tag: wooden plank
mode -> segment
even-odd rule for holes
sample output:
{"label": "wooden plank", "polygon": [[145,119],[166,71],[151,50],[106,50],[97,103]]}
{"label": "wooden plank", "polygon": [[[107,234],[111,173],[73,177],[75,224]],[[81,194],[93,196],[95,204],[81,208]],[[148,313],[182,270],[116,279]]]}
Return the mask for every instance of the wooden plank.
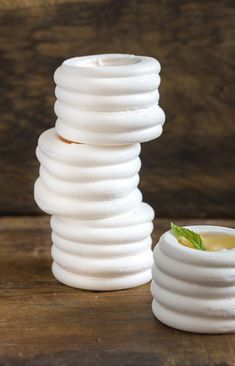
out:
{"label": "wooden plank", "polygon": [[234,217],[235,205],[235,163],[233,87],[234,83],[234,9],[232,1],[160,0],[137,1],[133,0],[58,0],[22,0],[6,1],[0,0],[0,7],[0,88],[1,96],[0,103],[1,113],[0,136],[1,155],[0,162],[0,213],[39,213],[32,196],[33,183],[38,173],[38,166],[34,153],[39,133],[55,124],[55,117],[53,112],[54,94],[53,72],[64,59],[72,56],[98,53],[121,52],[151,55],[158,58],[162,65],[161,104],[167,115],[167,121],[163,135],[159,140],[144,144],[142,148],[143,169],[141,186],[146,200],[152,203],[158,214],[163,217],[171,216],[180,217]]}
{"label": "wooden plank", "polygon": [[[50,269],[51,262],[50,255],[49,217],[9,217],[0,219],[0,265],[1,271],[0,294],[1,298],[0,307],[0,365],[17,366],[26,365],[35,366],[41,365],[60,366],[89,366],[93,365],[114,366],[126,365],[131,366],[199,366],[235,366],[234,352],[235,342],[235,335],[211,336],[191,334],[174,330],[163,325],[154,318],[151,311],[151,298],[148,285],[129,290],[113,292],[93,292],[77,290],[61,285],[52,277]],[[177,224],[207,223],[235,227],[235,220],[177,220]],[[161,219],[155,222],[154,242],[156,242],[160,234],[169,228],[169,221]]]}

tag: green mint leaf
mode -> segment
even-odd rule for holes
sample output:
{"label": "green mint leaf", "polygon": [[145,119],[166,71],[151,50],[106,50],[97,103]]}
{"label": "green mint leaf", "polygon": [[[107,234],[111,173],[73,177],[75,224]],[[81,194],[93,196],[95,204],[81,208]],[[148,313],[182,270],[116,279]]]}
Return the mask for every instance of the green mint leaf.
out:
{"label": "green mint leaf", "polygon": [[171,230],[173,234],[177,239],[182,238],[183,238],[189,241],[193,246],[196,249],[205,251],[206,249],[201,238],[199,234],[190,230],[176,225],[172,223],[171,224]]}

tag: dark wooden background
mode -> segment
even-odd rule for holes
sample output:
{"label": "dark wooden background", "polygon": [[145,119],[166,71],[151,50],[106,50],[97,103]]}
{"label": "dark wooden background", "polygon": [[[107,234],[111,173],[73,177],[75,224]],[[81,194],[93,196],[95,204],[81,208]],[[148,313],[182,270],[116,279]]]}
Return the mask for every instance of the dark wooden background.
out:
{"label": "dark wooden background", "polygon": [[161,104],[168,118],[161,139],[142,145],[143,167],[141,173],[141,188],[144,194],[144,198],[154,206],[157,215],[163,217],[210,217],[231,218],[235,216],[235,129],[233,120],[235,35],[234,28],[234,1],[158,0],[57,0],[0,0],[0,106],[1,110],[0,133],[0,214],[32,214],[40,212],[33,200],[33,183],[38,173],[38,165],[34,152],[39,134],[44,130],[53,126],[55,122],[55,116],[53,111],[54,93],[53,72],[64,59],[75,56],[99,53],[120,52],[154,56],[162,63]]}

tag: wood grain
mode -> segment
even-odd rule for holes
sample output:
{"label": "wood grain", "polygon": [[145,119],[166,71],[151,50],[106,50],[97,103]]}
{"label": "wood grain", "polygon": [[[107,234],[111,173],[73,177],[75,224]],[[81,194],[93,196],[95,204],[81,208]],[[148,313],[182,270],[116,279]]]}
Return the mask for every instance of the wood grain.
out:
{"label": "wood grain", "polygon": [[[52,276],[51,272],[49,218],[45,217],[6,217],[0,218],[0,266],[1,272],[0,293],[1,297],[0,308],[0,365],[15,366],[100,366],[209,366],[235,366],[234,350],[235,344],[235,335],[199,335],[182,332],[166,327],[155,319],[151,311],[151,297],[148,285],[129,290],[112,292],[91,292],[73,289],[59,284]],[[169,228],[169,221],[162,219],[155,222],[154,244],[163,232]],[[235,220],[201,220],[201,224],[206,223],[235,227]],[[200,220],[177,220],[178,224],[192,224]]]}
{"label": "wood grain", "polygon": [[135,0],[35,0],[21,0],[6,1],[0,0],[0,103],[1,113],[0,136],[0,191],[0,213],[38,213],[32,194],[34,181],[38,173],[38,166],[34,153],[39,133],[55,124],[55,116],[53,112],[54,94],[53,72],[64,59],[77,55],[114,52],[123,52],[150,55],[158,58],[162,64],[161,105],[167,114],[167,121],[163,135],[160,139],[142,146],[143,169],[141,175],[141,186],[146,200],[154,206],[158,215],[162,217],[234,217],[235,207],[235,151],[234,136],[235,129],[233,120],[234,110],[234,14],[234,1],[158,0],[139,1]]}

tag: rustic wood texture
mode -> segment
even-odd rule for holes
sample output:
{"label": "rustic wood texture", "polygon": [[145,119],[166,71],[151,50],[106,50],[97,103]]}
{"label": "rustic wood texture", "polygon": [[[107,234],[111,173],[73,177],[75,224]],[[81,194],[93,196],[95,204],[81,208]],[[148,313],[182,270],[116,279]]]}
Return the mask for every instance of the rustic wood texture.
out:
{"label": "rustic wood texture", "polygon": [[[235,366],[235,335],[199,335],[182,332],[166,327],[155,319],[151,311],[151,297],[148,285],[129,290],[112,292],[92,292],[77,290],[61,285],[53,278],[51,271],[49,222],[48,217],[7,217],[0,218],[0,261],[1,275],[0,292],[1,296],[0,309],[0,366],[17,366],[118,366]],[[235,227],[235,220],[197,220],[177,220],[177,224],[207,223]],[[169,221],[162,219],[155,222],[156,230],[154,234],[154,244],[161,233],[169,228]]]}
{"label": "rustic wood texture", "polygon": [[1,100],[0,149],[1,153],[0,162],[0,213],[38,213],[32,194],[34,181],[39,172],[34,153],[39,133],[55,124],[55,116],[53,110],[54,94],[53,72],[64,59],[77,55],[116,52],[133,53],[157,57],[162,64],[161,105],[166,112],[167,118],[163,136],[158,140],[144,144],[142,148],[143,168],[141,174],[141,186],[145,199],[153,205],[158,215],[162,217],[172,216],[177,217],[234,217],[235,207],[235,154],[233,113],[234,83],[234,19],[235,13],[233,1],[159,0],[140,1],[136,0],[18,0],[6,1],[0,0],[0,86]]}

